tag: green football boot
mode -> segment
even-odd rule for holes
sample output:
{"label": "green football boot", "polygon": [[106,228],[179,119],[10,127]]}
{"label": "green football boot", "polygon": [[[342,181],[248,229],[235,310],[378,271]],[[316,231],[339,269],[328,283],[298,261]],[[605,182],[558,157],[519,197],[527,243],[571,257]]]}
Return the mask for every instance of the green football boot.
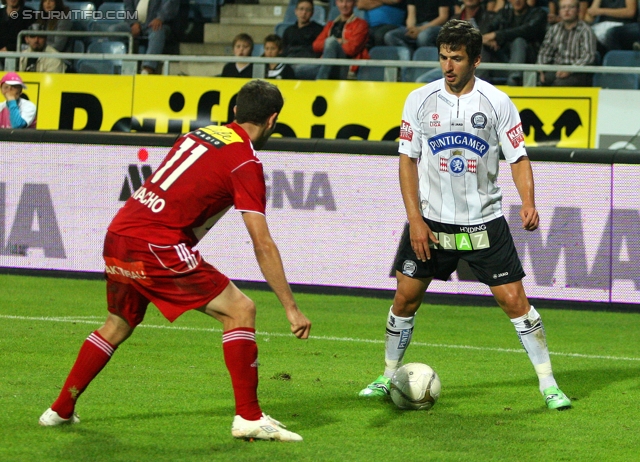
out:
{"label": "green football boot", "polygon": [[545,399],[546,404],[548,409],[552,409],[563,410],[571,408],[571,402],[569,398],[556,386],[547,387],[543,392]]}
{"label": "green football boot", "polygon": [[358,396],[367,398],[372,397],[381,397],[388,396],[390,392],[390,378],[381,375],[364,389],[360,391]]}

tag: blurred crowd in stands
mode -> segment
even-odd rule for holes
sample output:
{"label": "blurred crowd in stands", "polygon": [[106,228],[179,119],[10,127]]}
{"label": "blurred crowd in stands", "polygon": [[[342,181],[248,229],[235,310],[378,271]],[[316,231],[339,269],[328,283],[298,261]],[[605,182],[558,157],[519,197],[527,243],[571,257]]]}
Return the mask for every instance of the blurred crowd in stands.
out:
{"label": "blurred crowd in stands", "polygon": [[[605,56],[612,50],[640,50],[640,19],[637,0],[426,0],[325,0],[290,0],[283,22],[261,42],[262,57],[315,58],[318,64],[295,64],[271,63],[266,66],[265,77],[279,79],[358,79],[358,66],[324,65],[322,59],[409,59],[428,56],[437,61],[437,51],[425,54],[425,49],[434,48],[439,30],[448,19],[457,18],[469,21],[483,34],[482,62],[488,63],[521,63],[578,66],[602,64]],[[184,0],[131,0],[90,2],[94,11],[120,11],[130,13],[123,19],[100,19],[80,27],[77,22],[55,13],[81,8],[89,2],[66,2],[62,0],[42,0],[25,4],[25,0],[1,0],[4,7],[0,11],[0,51],[15,51],[18,33],[25,30],[22,50],[31,54],[86,50],[77,46],[78,40],[62,35],[37,35],[41,31],[62,31],[81,30],[107,32],[129,32],[135,39],[135,53],[162,54],[179,54],[176,50],[179,12],[190,4]],[[239,58],[256,55],[253,37],[246,32],[233,37],[232,50],[238,61],[226,64],[220,76],[250,78],[253,74],[253,66]],[[21,58],[19,71],[52,72],[78,72],[69,61],[34,56]],[[578,72],[539,72],[538,85],[591,86],[593,78],[590,74]],[[496,84],[523,85],[523,73],[514,71],[491,71],[481,67],[475,75]],[[399,80],[428,82],[441,77],[439,69],[417,73],[404,73]],[[161,62],[143,61],[138,72],[151,74],[160,72]],[[218,7],[223,0],[209,0]]]}

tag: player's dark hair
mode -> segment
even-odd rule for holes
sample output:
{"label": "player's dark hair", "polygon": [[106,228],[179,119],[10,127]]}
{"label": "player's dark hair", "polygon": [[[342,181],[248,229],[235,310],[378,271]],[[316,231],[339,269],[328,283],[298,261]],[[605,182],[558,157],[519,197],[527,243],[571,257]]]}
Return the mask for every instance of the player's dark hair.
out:
{"label": "player's dark hair", "polygon": [[443,45],[449,48],[453,51],[458,51],[464,45],[470,61],[473,62],[481,55],[482,47],[482,36],[479,30],[473,27],[471,23],[465,20],[451,19],[444,24],[439,33],[436,40],[436,45],[439,51]]}
{"label": "player's dark hair", "polygon": [[275,113],[280,113],[284,103],[282,95],[278,87],[266,81],[255,79],[245,84],[239,91],[236,101],[236,123],[244,123],[265,124],[270,116]]}

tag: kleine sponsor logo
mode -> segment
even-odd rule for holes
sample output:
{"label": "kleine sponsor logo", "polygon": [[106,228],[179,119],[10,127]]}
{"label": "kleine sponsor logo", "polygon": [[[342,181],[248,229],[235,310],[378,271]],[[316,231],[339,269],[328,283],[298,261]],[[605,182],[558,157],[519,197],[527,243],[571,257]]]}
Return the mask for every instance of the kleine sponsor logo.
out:
{"label": "kleine sponsor logo", "polygon": [[524,135],[522,125],[520,122],[519,124],[507,131],[507,135],[513,147],[513,148],[517,148],[520,144],[524,142]]}
{"label": "kleine sponsor logo", "polygon": [[412,141],[413,132],[409,123],[403,120],[402,121],[400,129],[400,138],[401,140]]}

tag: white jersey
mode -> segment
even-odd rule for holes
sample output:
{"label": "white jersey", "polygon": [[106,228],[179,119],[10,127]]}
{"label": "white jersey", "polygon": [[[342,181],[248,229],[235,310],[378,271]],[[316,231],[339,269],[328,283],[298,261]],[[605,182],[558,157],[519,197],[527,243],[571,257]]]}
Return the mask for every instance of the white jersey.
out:
{"label": "white jersey", "polygon": [[499,142],[507,162],[513,163],[526,154],[520,116],[515,106],[506,94],[483,80],[475,78],[474,88],[470,93],[457,97],[447,92],[443,78],[411,92],[405,101],[400,132],[399,152],[418,159],[419,193],[423,216],[437,222],[460,225],[475,225],[503,216],[501,202],[502,194],[497,182],[499,166]]}

